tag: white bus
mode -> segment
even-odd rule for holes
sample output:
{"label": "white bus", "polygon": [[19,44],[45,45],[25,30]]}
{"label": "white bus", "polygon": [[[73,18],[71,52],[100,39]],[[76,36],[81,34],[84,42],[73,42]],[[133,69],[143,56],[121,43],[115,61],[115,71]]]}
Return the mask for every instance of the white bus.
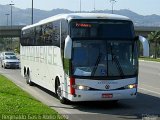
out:
{"label": "white bus", "polygon": [[59,98],[60,102],[64,103],[69,100],[70,101],[114,101],[122,99],[128,99],[135,98],[137,94],[138,74],[138,53],[137,49],[138,47],[137,42],[139,38],[142,43],[144,50],[144,55],[148,57],[149,51],[148,44],[147,40],[142,37],[135,37],[134,26],[132,22],[129,18],[123,16],[110,14],[90,13],[74,13],[72,14],[63,14],[54,16],[41,21],[35,24],[27,26],[22,29],[21,45],[20,49],[21,61],[21,74],[26,77],[26,81],[30,86],[34,83],[39,85],[57,94]]}

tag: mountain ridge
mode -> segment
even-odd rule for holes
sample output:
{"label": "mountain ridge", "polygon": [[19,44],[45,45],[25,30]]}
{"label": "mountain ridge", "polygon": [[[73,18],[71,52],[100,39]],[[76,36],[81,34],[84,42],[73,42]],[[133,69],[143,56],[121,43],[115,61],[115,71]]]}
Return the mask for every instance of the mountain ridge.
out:
{"label": "mountain ridge", "polygon": [[[129,17],[133,22],[134,22],[135,26],[147,26],[160,27],[160,16],[155,14],[149,15],[141,15],[130,10],[126,9],[123,9],[119,10],[114,10],[114,13],[117,14]],[[17,8],[13,6],[13,17],[12,21],[13,25],[27,25],[31,23],[31,8],[23,9]],[[72,11],[67,9],[63,9],[57,8],[59,9],[53,9],[49,11],[37,9],[34,9],[34,23],[46,18],[59,14],[64,13],[75,13],[79,11]],[[6,5],[0,5],[0,15],[1,17],[0,22],[0,26],[5,25],[7,25],[7,16],[5,14],[9,13],[10,15],[10,6]],[[83,11],[84,13],[89,12],[94,13],[92,12],[101,13],[110,13],[113,11],[109,10],[98,10],[94,11]],[[8,16],[8,24],[10,24],[10,16]]]}

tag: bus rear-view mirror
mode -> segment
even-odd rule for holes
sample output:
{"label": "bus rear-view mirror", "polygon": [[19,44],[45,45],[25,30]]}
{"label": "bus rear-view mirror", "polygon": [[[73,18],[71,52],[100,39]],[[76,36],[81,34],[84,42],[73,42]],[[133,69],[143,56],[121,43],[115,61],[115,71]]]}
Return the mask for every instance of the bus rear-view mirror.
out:
{"label": "bus rear-view mirror", "polygon": [[71,40],[70,36],[67,36],[65,40],[64,54],[64,58],[69,59],[71,59],[71,55],[72,47],[72,38]]}
{"label": "bus rear-view mirror", "polygon": [[148,41],[145,37],[141,36],[138,37],[138,38],[142,44],[143,48],[143,56],[145,57],[149,57],[149,45]]}

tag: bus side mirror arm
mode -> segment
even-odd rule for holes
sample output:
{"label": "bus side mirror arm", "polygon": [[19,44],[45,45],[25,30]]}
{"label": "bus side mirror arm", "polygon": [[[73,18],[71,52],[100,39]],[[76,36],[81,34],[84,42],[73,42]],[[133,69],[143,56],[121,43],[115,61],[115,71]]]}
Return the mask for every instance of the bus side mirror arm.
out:
{"label": "bus side mirror arm", "polygon": [[149,45],[148,41],[145,37],[141,36],[138,37],[138,38],[142,44],[143,48],[143,56],[145,57],[149,57]]}
{"label": "bus side mirror arm", "polygon": [[70,36],[67,36],[65,40],[64,54],[64,58],[69,59],[71,59],[72,45],[72,38],[71,40]]}

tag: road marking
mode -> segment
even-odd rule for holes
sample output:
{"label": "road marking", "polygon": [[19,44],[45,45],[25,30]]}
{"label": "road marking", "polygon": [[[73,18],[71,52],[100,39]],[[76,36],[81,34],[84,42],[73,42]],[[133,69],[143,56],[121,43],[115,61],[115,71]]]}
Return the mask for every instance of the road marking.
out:
{"label": "road marking", "polygon": [[160,93],[155,91],[150,90],[143,88],[140,87],[139,89],[150,92],[156,94],[160,95]]}
{"label": "road marking", "polygon": [[152,63],[156,63],[160,64],[160,62],[152,61],[142,60],[138,60],[141,62],[147,62]]}

